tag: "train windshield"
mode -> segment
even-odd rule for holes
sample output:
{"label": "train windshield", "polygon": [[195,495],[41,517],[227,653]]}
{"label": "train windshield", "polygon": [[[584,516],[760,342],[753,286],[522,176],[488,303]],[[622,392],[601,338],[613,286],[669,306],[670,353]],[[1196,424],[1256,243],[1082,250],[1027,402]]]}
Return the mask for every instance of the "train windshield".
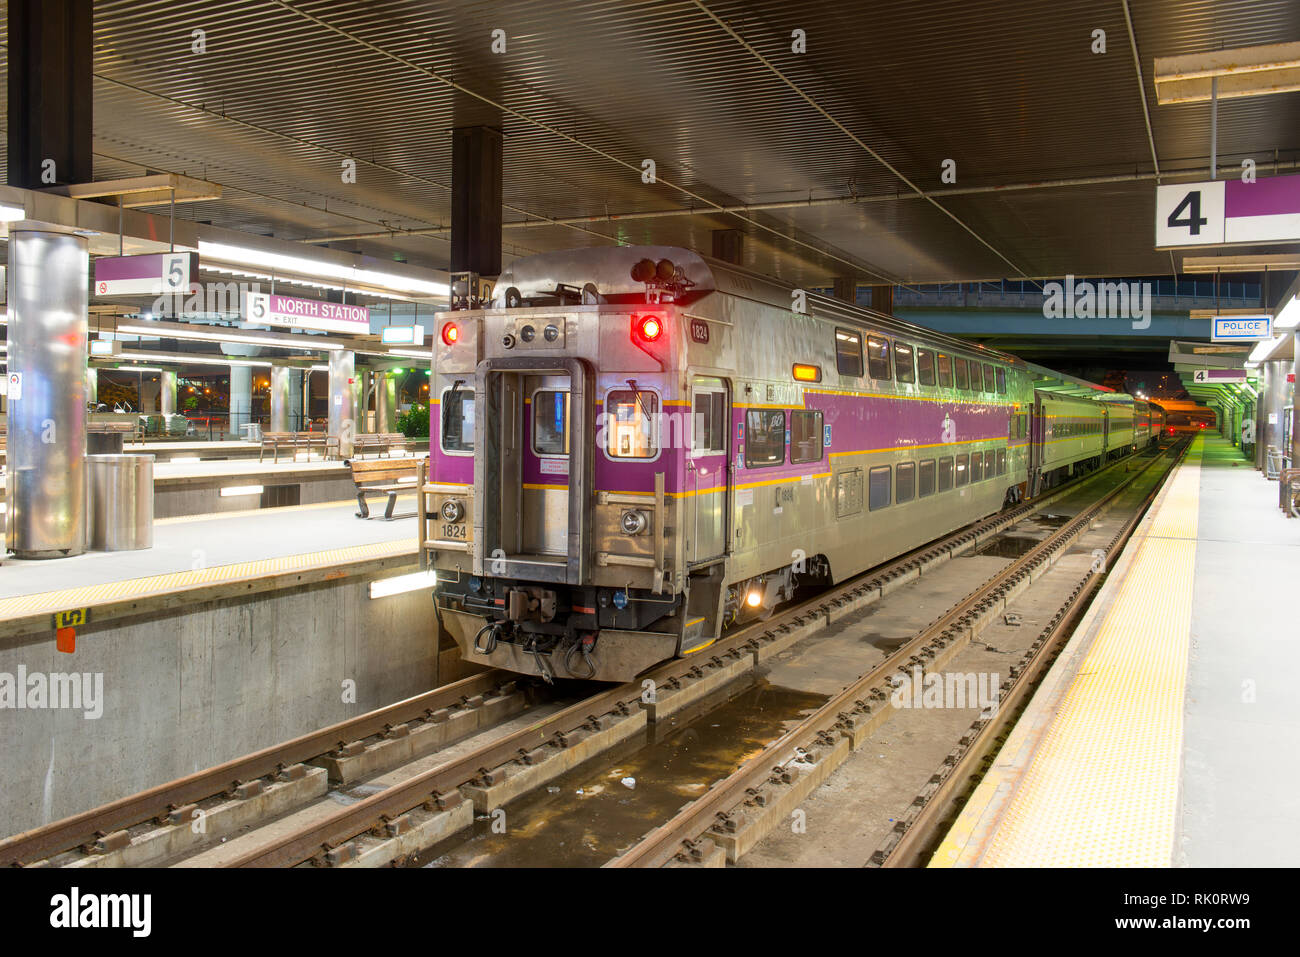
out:
{"label": "train windshield", "polygon": [[655,425],[659,410],[657,394],[649,391],[616,390],[609,393],[605,403],[604,425],[606,433],[606,447],[608,456],[626,458],[653,458],[657,451]]}
{"label": "train windshield", "polygon": [[456,390],[448,389],[444,391],[441,403],[441,443],[444,451],[453,452],[471,452],[474,448],[475,416],[475,400],[473,391],[462,387]]}

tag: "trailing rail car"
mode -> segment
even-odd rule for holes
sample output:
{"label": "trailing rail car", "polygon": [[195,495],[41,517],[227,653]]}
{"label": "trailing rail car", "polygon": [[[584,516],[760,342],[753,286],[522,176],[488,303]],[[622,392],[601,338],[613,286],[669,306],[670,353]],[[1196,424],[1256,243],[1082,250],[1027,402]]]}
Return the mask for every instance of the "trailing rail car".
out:
{"label": "trailing rail car", "polygon": [[[1023,361],[865,309],[789,287],[676,247],[617,247],[542,254],[518,260],[497,282],[491,298],[437,315],[431,390],[430,478],[421,496],[428,532],[423,547],[438,577],[434,608],[467,659],[523,673],[623,681],[664,659],[703,652],[732,624],[768,615],[802,583],[835,583],[1018,501],[1029,489],[1031,468],[1054,470],[1107,454],[1097,404],[1067,412],[1091,419],[1086,447],[1034,419],[1039,409],[1067,415],[1066,405],[1036,396]],[[1030,449],[1038,434],[1064,444],[1049,462]]]}

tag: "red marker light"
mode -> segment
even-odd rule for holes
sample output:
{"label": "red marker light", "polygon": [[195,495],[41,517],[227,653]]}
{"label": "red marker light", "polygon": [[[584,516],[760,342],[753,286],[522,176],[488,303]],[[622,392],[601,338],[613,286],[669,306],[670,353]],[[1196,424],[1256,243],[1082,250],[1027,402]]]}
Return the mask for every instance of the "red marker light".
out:
{"label": "red marker light", "polygon": [[448,323],[443,326],[441,337],[445,344],[449,346],[453,345],[458,341],[459,335],[458,326],[454,323]]}
{"label": "red marker light", "polygon": [[663,329],[662,324],[658,317],[654,316],[644,316],[640,321],[638,329],[640,337],[645,341],[650,342],[656,341],[662,335]]}

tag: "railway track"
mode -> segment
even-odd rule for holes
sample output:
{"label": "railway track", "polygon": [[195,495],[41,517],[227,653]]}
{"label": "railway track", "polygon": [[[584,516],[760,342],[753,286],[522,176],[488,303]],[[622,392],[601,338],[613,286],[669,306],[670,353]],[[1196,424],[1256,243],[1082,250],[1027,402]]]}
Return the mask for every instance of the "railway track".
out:
{"label": "railway track", "polygon": [[[709,657],[669,661],[628,683],[610,688],[399,782],[300,828],[291,828],[249,852],[225,862],[228,866],[275,867],[307,863],[348,864],[365,858],[362,845],[400,840],[428,818],[470,810],[466,791],[480,812],[555,777],[544,766],[557,763],[569,768],[640,727],[695,702],[767,656],[917,577],[925,568],[984,543],[1060,497],[1131,459],[1125,459],[1005,512],[984,519],[806,601],[724,637],[709,650]],[[43,862],[76,849],[89,856],[111,853],[132,843],[131,829],[150,823],[171,828],[187,823],[199,802],[217,796],[254,797],[263,786],[298,775],[306,762],[357,755],[367,739],[400,740],[416,727],[445,721],[454,709],[478,706],[513,691],[513,675],[492,670],[0,842],[0,865],[20,866]],[[772,763],[762,755],[706,793],[699,801],[614,863],[618,866],[643,866],[672,859],[694,825],[744,791],[758,764]],[[806,737],[831,734],[848,691],[823,708],[806,723],[763,751],[768,757]],[[855,684],[855,688],[923,648],[937,624]],[[939,620],[957,621],[979,602],[972,596]],[[1014,576],[1004,571],[980,591],[991,593]],[[410,849],[381,856],[384,864],[410,857]],[[1063,541],[1074,520],[1049,541]]]}
{"label": "railway track", "polygon": [[[1053,554],[1073,543],[1115,498],[1149,470],[1164,463],[1166,475],[1186,446],[1180,446],[1172,456],[1161,455],[990,579],[913,638],[702,795],[605,866],[618,868],[663,866],[673,863],[703,863],[721,853],[721,846],[709,838],[710,831],[724,838],[746,818],[746,806],[756,814],[779,801],[779,795],[799,777],[812,770],[824,753],[838,749],[846,756],[851,749],[839,745],[866,737],[888,716],[892,677],[913,665],[932,666],[957,641],[959,631],[1028,577]],[[942,773],[925,802],[913,808],[930,809],[901,820],[897,840],[873,859],[878,864],[905,866],[918,864],[950,805],[955,784],[969,776],[974,758],[959,758]],[[1022,701],[1042,667],[1019,670],[1000,698],[1003,704],[994,719],[984,723],[958,746],[967,754],[976,756]],[[1100,576],[1093,575],[1085,588],[1081,587],[1047,633],[1035,645],[1035,661],[1047,660],[1043,650],[1058,646]],[[1115,536],[1108,555],[1121,547],[1159,487],[1158,482],[1143,505]]]}

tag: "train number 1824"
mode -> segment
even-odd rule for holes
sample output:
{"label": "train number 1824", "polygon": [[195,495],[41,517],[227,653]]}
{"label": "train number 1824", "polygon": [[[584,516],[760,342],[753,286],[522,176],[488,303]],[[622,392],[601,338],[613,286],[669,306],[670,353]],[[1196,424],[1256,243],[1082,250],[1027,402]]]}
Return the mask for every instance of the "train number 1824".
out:
{"label": "train number 1824", "polygon": [[465,539],[466,535],[466,526],[463,524],[457,524],[443,523],[442,530],[444,539]]}

